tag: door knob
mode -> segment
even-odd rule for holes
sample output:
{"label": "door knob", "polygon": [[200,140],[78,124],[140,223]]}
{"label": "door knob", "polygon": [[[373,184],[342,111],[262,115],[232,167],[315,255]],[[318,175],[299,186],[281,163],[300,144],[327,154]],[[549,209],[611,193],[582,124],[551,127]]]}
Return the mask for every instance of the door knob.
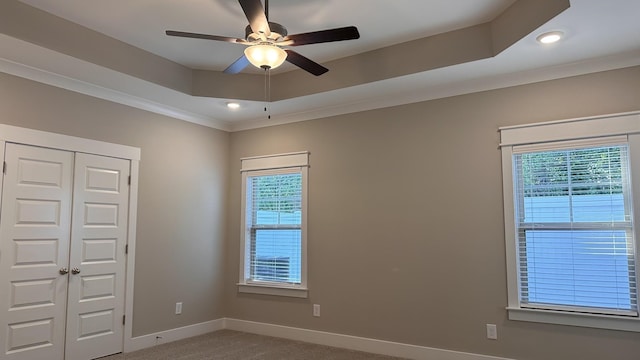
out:
{"label": "door knob", "polygon": [[75,267],[71,270],[72,274],[74,274],[75,275],[80,273],[81,272],[79,268]]}
{"label": "door knob", "polygon": [[62,275],[64,275],[68,273],[69,272],[67,268],[65,267],[64,267],[60,269],[59,272]]}

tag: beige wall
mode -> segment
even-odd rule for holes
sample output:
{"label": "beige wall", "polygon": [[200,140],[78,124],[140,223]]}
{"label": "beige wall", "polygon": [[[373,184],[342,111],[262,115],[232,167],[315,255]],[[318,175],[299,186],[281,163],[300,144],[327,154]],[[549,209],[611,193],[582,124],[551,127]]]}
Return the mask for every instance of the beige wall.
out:
{"label": "beige wall", "polygon": [[[507,299],[500,154],[498,126],[640,110],[640,67],[631,68],[408,105],[262,129],[232,133],[230,153],[228,265],[225,291],[227,316],[236,318],[469,352],[532,360],[579,359],[583,360],[622,359],[638,359],[640,355],[640,334],[508,321],[505,309]],[[296,151],[310,150],[308,232],[310,298],[305,300],[241,294],[237,294],[239,247],[240,157]],[[490,341],[485,338],[485,323],[498,324],[499,341]],[[322,317],[312,318],[312,305],[321,304]]]}
{"label": "beige wall", "polygon": [[[222,292],[224,261],[223,253],[226,218],[226,199],[229,135],[223,132],[63,90],[0,73],[0,123],[139,147],[141,152],[139,185],[133,335],[142,335],[224,317]],[[183,315],[174,315],[176,301],[183,301]]]}
{"label": "beige wall", "polygon": [[[138,214],[134,335],[142,335],[224,317],[244,319],[476,353],[491,354],[525,360],[596,359],[636,360],[640,351],[640,334],[507,321],[505,312],[506,292],[500,158],[497,130],[499,126],[636,110],[640,110],[640,67],[614,71],[312,121],[229,134],[0,73],[0,123],[26,127],[134,146],[142,148]],[[240,163],[240,157],[300,150],[311,150],[309,221],[309,300],[238,294]],[[498,323],[499,341],[485,340],[485,323]],[[322,304],[322,318],[311,317],[313,303]],[[184,301],[184,315],[172,315],[176,301]]]}

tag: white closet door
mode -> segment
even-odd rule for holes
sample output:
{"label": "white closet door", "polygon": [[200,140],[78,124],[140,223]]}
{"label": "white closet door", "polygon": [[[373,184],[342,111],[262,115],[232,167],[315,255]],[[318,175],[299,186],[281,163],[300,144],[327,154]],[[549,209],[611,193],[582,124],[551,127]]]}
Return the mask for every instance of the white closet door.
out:
{"label": "white closet door", "polygon": [[55,360],[64,358],[64,348],[68,276],[63,269],[68,266],[73,162],[73,153],[68,152],[7,143],[5,152],[6,170],[3,186],[0,222],[0,358],[4,360]]}
{"label": "white closet door", "polygon": [[123,351],[123,321],[125,293],[125,247],[126,243],[129,195],[128,179],[131,163],[127,160],[77,153],[74,180],[73,218],[71,247],[66,350],[66,358],[70,360],[82,360],[100,357]]}

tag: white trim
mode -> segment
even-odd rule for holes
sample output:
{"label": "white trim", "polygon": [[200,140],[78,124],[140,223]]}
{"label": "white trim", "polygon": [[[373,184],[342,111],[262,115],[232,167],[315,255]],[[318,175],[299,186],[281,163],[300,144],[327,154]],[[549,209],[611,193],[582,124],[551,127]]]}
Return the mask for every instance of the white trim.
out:
{"label": "white trim", "polygon": [[278,169],[296,167],[305,167],[309,166],[309,152],[304,151],[302,152],[298,152],[251,157],[241,158],[241,172],[261,170]]}
{"label": "white trim", "polygon": [[[640,65],[640,50],[625,52],[581,61],[503,73],[491,64],[497,59],[492,58],[431,70],[416,74],[412,74],[375,82],[387,89],[396,89],[380,95],[373,83],[358,85],[339,89],[322,94],[309,95],[271,103],[272,117],[264,120],[264,116],[230,123],[230,131],[234,132],[324,118],[422,102],[494,90],[612,70]],[[479,67],[483,69],[482,73],[476,76],[469,76],[469,67]],[[295,108],[286,112],[278,109]],[[353,99],[345,103],[342,99]]]}
{"label": "white trim", "polygon": [[218,319],[164,331],[144,335],[133,338],[125,349],[125,353],[131,352],[166,343],[225,329],[281,338],[309,343],[396,357],[419,360],[515,360],[507,358],[428,347],[388,341],[293,327],[229,318]]}
{"label": "white trim", "polygon": [[246,283],[238,283],[238,292],[242,293],[246,293],[266,295],[280,296],[302,298],[308,298],[308,289],[303,287],[295,287],[273,286],[269,286]]}
{"label": "white trim", "polygon": [[509,320],[512,320],[575,326],[595,328],[602,328],[625,331],[640,332],[640,322],[637,317],[628,317],[579,313],[573,313],[564,311],[560,311],[537,309],[530,309],[515,307],[507,307]]}
{"label": "white trim", "polygon": [[131,339],[125,346],[124,352],[127,353],[143,349],[170,342],[184,339],[205,334],[216,331],[225,329],[225,318],[213,320],[163,331],[135,337]]}
{"label": "white trim", "polygon": [[132,160],[140,160],[140,149],[134,147],[65,135],[56,133],[42,131],[2,124],[0,124],[0,139],[9,142],[13,142],[76,152],[80,152],[105,156],[114,157]]}
{"label": "white trim", "polygon": [[[243,100],[243,104],[250,104],[250,109],[240,115],[234,116],[217,111],[208,104],[224,105],[224,99],[212,98],[201,101],[197,97],[177,91],[40,46],[0,33],[0,71],[31,80],[190,122],[226,131],[232,132],[298,122],[409,104],[467,94],[636,66],[640,64],[640,51],[636,49],[620,53],[589,59],[531,69],[521,69],[505,74],[501,66],[495,64],[496,58],[490,58],[388,79],[275,102],[271,104],[272,114],[271,119],[265,119],[260,101]],[[471,67],[480,69],[472,72],[477,75],[469,76]]]}
{"label": "white trim", "polygon": [[[31,80],[186,121],[230,132],[266,127],[402,105],[503,88],[635,66],[640,65],[640,51],[635,50],[574,62],[530,69],[523,69],[504,74],[501,67],[493,65],[497,59],[491,58],[388,79],[280,101],[272,103],[272,119],[265,119],[260,101],[242,100],[251,107],[240,115],[234,116],[215,110],[210,104],[224,105],[224,99],[210,98],[203,101],[192,95],[180,92],[37,45],[0,33],[0,71]],[[475,76],[469,76],[470,67],[479,68]],[[351,99],[347,104],[344,99]]]}
{"label": "white trim", "polygon": [[640,133],[640,112],[631,112],[627,113],[606,115],[584,118],[563,120],[499,128],[501,139],[500,147],[508,146],[567,140],[586,139],[595,137],[599,137]]}
{"label": "white trim", "polygon": [[125,299],[125,317],[126,317],[124,333],[124,351],[126,351],[133,342],[133,325],[134,315],[133,311],[135,267],[136,249],[137,209],[138,192],[139,170],[139,161],[135,160],[131,160],[131,170],[130,168],[131,183],[129,189],[129,198],[128,239],[127,243],[128,247],[126,270]]}
{"label": "white trim", "polygon": [[182,106],[180,102],[186,99],[196,99],[193,96],[98,65],[21,40],[0,33],[0,71],[5,73],[68,90],[105,100],[193,123],[229,132],[229,126],[227,121],[217,119],[207,114],[195,112],[187,106]]}
{"label": "white trim", "polygon": [[517,254],[516,235],[514,230],[516,221],[515,216],[513,182],[513,157],[512,146],[506,146],[501,148],[502,158],[503,196],[504,221],[505,231],[505,239],[507,282],[508,306],[514,308],[519,307],[519,300],[520,288],[518,279],[520,266]]}
{"label": "white trim", "polygon": [[640,110],[636,111],[633,111],[617,113],[606,114],[573,118],[563,119],[523,124],[500,126],[499,129],[500,131],[505,130],[509,130],[522,128],[526,128],[538,126],[551,125],[561,123],[576,122],[595,119],[615,117],[640,114]]}
{"label": "white trim", "polygon": [[513,154],[519,154],[532,152],[536,152],[558,150],[568,150],[587,147],[598,147],[620,145],[628,143],[628,135],[619,135],[617,136],[605,136],[601,137],[575,140],[559,141],[548,143],[539,143],[513,146]]}
{"label": "white trim", "polygon": [[225,320],[225,328],[227,329],[300,341],[316,344],[384,355],[420,360],[510,360],[510,359],[484,355],[447,350],[374,339],[313,330],[257,322],[229,318]]}

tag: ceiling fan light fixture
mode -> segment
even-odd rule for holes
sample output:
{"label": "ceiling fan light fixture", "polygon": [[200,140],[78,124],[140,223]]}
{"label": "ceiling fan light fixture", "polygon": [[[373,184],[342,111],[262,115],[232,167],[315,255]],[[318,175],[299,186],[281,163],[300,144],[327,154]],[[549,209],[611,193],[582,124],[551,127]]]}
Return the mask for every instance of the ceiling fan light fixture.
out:
{"label": "ceiling fan light fixture", "polygon": [[274,69],[280,66],[287,59],[287,53],[281,48],[275,45],[266,43],[267,44],[258,44],[247,47],[244,51],[245,55],[251,64],[259,68],[266,69]]}

